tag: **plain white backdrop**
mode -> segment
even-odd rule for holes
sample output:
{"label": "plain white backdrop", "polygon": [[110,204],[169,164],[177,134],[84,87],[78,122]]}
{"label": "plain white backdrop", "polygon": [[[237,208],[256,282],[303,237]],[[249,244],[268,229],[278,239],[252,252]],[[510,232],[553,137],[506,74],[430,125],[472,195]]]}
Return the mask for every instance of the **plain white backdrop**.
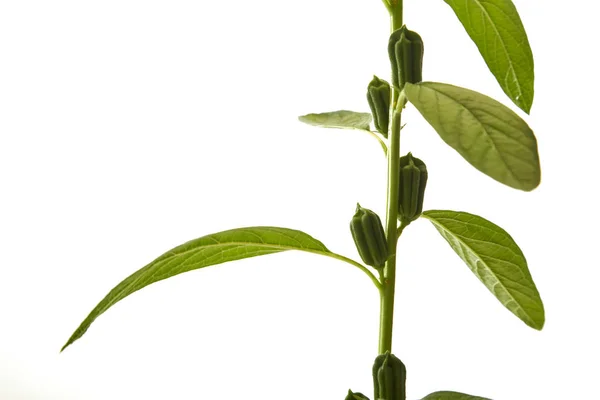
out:
{"label": "plain white backdrop", "polygon": [[[118,282],[168,249],[193,238],[239,226],[270,225],[301,229],[322,241],[333,251],[358,259],[347,225],[358,202],[384,215],[386,162],[376,141],[360,132],[322,129],[301,125],[297,115],[341,109],[368,111],[364,89],[374,74],[387,79],[388,14],[379,0],[231,1],[55,1],[0,1],[0,398],[9,400],[78,399],[343,399],[349,387],[372,397],[371,365],[377,350],[379,296],[369,280],[356,268],[330,259],[290,252],[210,267],[154,284],[117,304],[93,324],[85,336],[60,355],[58,351],[85,316]],[[516,1],[535,56],[536,94],[530,117],[515,109],[498,86],[450,8],[441,0],[405,0],[405,24],[422,35],[425,43],[424,79],[465,86],[496,98],[522,115],[537,134],[543,174],[541,186],[530,194],[510,189],[477,172],[441,140],[412,107],[407,106],[401,153],[410,151],[427,162],[430,177],[425,208],[462,210],[478,214],[504,227],[523,249],[546,308],[547,322],[542,332],[532,330],[499,305],[426,220],[414,222],[400,239],[394,351],[408,367],[408,399],[418,399],[435,390],[455,390],[500,400],[596,398],[599,354],[598,304],[598,183],[597,26],[593,1]]]}

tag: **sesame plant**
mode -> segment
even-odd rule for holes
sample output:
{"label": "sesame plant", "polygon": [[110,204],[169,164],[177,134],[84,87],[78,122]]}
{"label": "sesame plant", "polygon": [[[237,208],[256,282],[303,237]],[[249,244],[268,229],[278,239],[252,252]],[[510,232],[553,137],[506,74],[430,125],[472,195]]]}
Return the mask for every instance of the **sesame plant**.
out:
{"label": "sesame plant", "polygon": [[[299,121],[321,127],[361,130],[377,139],[387,159],[387,202],[385,219],[358,203],[354,216],[350,216],[350,233],[361,260],[332,252],[320,241],[301,231],[283,227],[263,226],[244,227],[211,234],[189,241],[166,252],[119,283],[94,308],[69,338],[61,351],[82,337],[95,320],[120,300],[153,283],[185,272],[231,261],[293,250],[308,252],[351,264],[363,272],[380,293],[380,319],[378,349],[373,366],[373,400],[406,400],[406,366],[392,351],[394,303],[398,239],[416,219],[423,218],[431,222],[443,238],[502,305],[531,328],[541,330],[545,321],[543,304],[520,248],[505,230],[482,217],[465,212],[448,210],[423,210],[428,171],[425,162],[409,152],[401,153],[402,114],[405,107],[415,107],[448,146],[458,152],[468,163],[487,176],[514,189],[530,192],[540,184],[540,168],[536,138],[527,123],[513,111],[496,100],[472,90],[440,82],[422,81],[424,45],[420,35],[403,24],[403,0],[383,0],[391,21],[391,32],[387,45],[391,74],[389,81],[376,76],[366,85],[366,101],[371,113],[342,110],[301,116]],[[512,0],[444,0],[452,9],[481,54],[489,69],[509,99],[528,115],[534,98],[534,71],[533,57],[522,22]],[[439,391],[425,396],[421,400],[464,400],[485,398],[449,391]],[[369,399],[365,394],[344,389],[339,396],[346,395],[346,400]]]}

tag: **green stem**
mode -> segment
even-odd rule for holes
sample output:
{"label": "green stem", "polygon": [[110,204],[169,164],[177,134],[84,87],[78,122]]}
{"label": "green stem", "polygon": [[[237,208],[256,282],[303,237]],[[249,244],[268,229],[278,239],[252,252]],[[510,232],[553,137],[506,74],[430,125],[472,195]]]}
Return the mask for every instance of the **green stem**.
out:
{"label": "green stem", "polygon": [[397,229],[397,236],[398,240],[399,238],[402,233],[404,229],[408,224],[406,224],[402,223]]}
{"label": "green stem", "polygon": [[[393,3],[388,11],[390,12],[391,23],[390,24],[392,34],[396,30],[401,28],[403,24],[403,0],[392,0]],[[399,94],[399,90],[393,90],[392,109],[395,110]],[[396,73],[394,70],[392,73]]]}
{"label": "green stem", "polygon": [[370,130],[364,130],[372,136],[378,141],[384,152],[384,154],[387,158],[387,146],[386,144],[377,133]]}
{"label": "green stem", "polygon": [[391,139],[388,151],[388,187],[386,229],[389,259],[387,261],[381,274],[380,305],[379,353],[382,354],[387,351],[391,352],[393,325],[394,298],[395,292],[396,256],[398,233],[397,228],[399,168],[400,150],[400,135],[401,113],[402,107],[398,107],[393,113]]}
{"label": "green stem", "polygon": [[403,0],[390,0],[390,8],[387,9],[390,11],[391,23],[391,33],[398,29],[402,27],[403,23]]}
{"label": "green stem", "polygon": [[[394,88],[392,108],[393,106],[391,132],[388,153],[388,177],[387,200],[386,229],[389,258],[380,274],[380,319],[378,352],[382,354],[392,349],[393,318],[396,276],[396,255],[398,234],[397,227],[398,220],[397,216],[399,181],[400,137],[402,104],[396,104],[399,96],[398,90]],[[392,32],[402,27],[403,0],[390,0],[390,6],[391,28]]]}
{"label": "green stem", "polygon": [[383,0],[383,2],[385,6],[389,13],[390,12],[391,14],[392,10],[392,7],[389,1],[390,0]]}
{"label": "green stem", "polygon": [[318,254],[324,255],[348,263],[357,267],[365,273],[371,280],[377,289],[381,290],[381,285],[379,281],[371,271],[366,267],[358,262],[344,256],[334,253],[319,252],[313,251],[313,253]]}

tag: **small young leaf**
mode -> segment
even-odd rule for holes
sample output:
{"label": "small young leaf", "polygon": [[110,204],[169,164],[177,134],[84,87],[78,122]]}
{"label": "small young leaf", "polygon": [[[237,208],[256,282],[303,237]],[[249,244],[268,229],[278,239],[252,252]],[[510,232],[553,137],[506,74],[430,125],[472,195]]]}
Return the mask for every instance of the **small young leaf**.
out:
{"label": "small young leaf", "polygon": [[422,213],[423,217],[431,221],[457,254],[480,280],[497,298],[504,306],[529,326],[540,331],[545,323],[544,309],[542,301],[528,269],[526,260],[520,249],[509,234],[501,228],[481,217],[469,213],[444,210],[432,210]]}
{"label": "small young leaf", "polygon": [[412,103],[446,143],[456,150],[463,158],[480,171],[500,182],[514,188],[530,192],[539,185],[541,174],[536,139],[530,127],[514,112],[494,99],[477,92],[447,84],[431,82],[423,82],[418,84],[405,84],[405,93],[408,100]]}
{"label": "small young leaf", "polygon": [[346,397],[345,400],[369,400],[368,397],[363,394],[359,392],[353,392],[349,389]]}
{"label": "small young leaf", "polygon": [[128,277],[111,290],[106,296],[91,312],[75,331],[63,347],[61,351],[78,339],[84,334],[95,319],[115,304],[131,294],[155,282],[166,279],[185,272],[230,261],[291,250],[299,250],[336,258],[353,264],[363,269],[360,264],[331,252],[320,242],[307,234],[300,231],[285,228],[273,227],[249,227],[225,231],[205,236],[188,242],[172,249]]}
{"label": "small young leaf", "polygon": [[491,399],[475,396],[470,395],[457,392],[447,391],[440,391],[429,394],[421,400],[489,400]]}
{"label": "small young leaf", "polygon": [[299,117],[300,121],[305,123],[311,125],[329,128],[356,129],[368,130],[372,119],[371,113],[361,113],[344,110],[337,111],[315,114],[309,114]]}
{"label": "small young leaf", "polygon": [[526,33],[516,8],[511,0],[444,0],[452,8],[465,29],[478,48],[488,67],[508,97],[520,108],[529,114],[532,104],[534,95],[534,61]]}

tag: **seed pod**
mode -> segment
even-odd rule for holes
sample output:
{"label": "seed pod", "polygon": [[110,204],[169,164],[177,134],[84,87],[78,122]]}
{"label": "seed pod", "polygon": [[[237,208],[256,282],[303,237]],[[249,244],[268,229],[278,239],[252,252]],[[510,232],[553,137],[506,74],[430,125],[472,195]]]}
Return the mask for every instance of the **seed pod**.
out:
{"label": "seed pod", "polygon": [[370,400],[365,395],[359,392],[357,392],[355,393],[350,390],[349,390],[345,400]]}
{"label": "seed pod", "polygon": [[386,138],[388,137],[389,119],[391,96],[391,89],[389,83],[374,76],[372,81],[368,84],[367,99],[373,116],[374,124],[378,132],[379,132]]}
{"label": "seed pod", "polygon": [[374,363],[373,369],[374,391],[374,399],[379,400],[406,400],[406,369],[403,363],[394,355],[387,351],[386,353],[377,357]]}
{"label": "seed pod", "polygon": [[426,166],[424,162],[408,153],[407,155],[400,158],[399,185],[398,208],[398,217],[402,223],[407,224],[417,219],[422,212],[423,208],[424,195],[428,176]]}
{"label": "seed pod", "polygon": [[382,268],[388,257],[388,253],[387,242],[384,229],[380,219],[376,213],[370,210],[363,208],[358,203],[356,212],[351,221],[350,228],[354,241],[360,256],[365,264],[378,268]]}
{"label": "seed pod", "polygon": [[395,86],[402,90],[406,82],[413,83],[417,83],[422,81],[422,70],[423,54],[424,50],[422,38],[415,32],[408,30],[404,24],[401,28],[393,32],[390,37],[388,47],[388,51],[392,68],[392,81]]}

